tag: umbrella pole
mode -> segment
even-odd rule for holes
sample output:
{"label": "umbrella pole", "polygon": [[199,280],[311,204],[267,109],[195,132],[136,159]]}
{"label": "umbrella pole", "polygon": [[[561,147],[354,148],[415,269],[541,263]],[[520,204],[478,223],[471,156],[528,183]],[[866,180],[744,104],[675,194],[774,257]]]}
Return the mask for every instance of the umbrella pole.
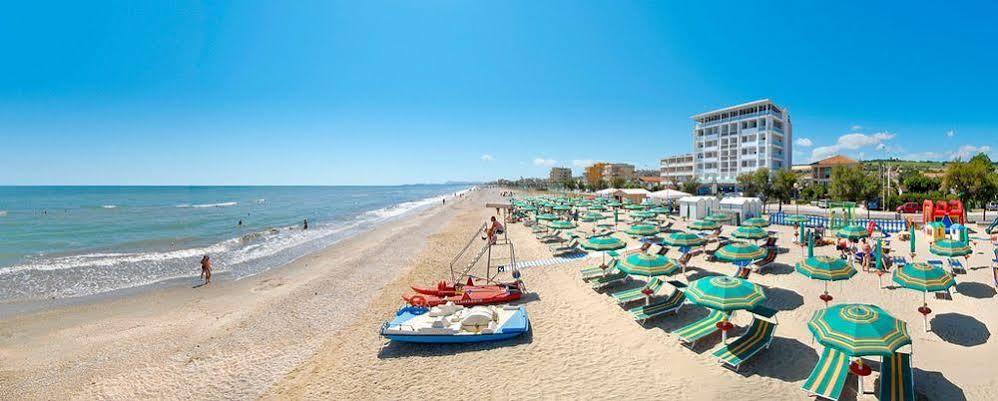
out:
{"label": "umbrella pole", "polygon": [[[928,314],[926,313],[922,313],[923,315],[923,322],[925,330],[927,333],[929,330],[928,322],[927,318]],[[927,291],[923,291],[923,308],[927,308],[927,300],[926,302]]]}

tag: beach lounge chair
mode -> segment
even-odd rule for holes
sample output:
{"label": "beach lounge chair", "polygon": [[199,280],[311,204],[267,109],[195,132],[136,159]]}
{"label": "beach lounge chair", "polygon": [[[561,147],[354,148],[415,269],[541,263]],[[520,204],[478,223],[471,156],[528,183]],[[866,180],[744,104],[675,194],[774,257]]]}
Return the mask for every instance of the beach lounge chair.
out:
{"label": "beach lounge chair", "polygon": [[[583,280],[590,280],[598,277],[604,275],[604,270],[597,266],[592,266],[581,269],[580,271]],[[608,273],[616,270],[616,266],[619,260],[615,258],[607,262],[607,266],[606,272]]]}
{"label": "beach lounge chair", "polygon": [[726,240],[720,240],[714,243],[717,245],[712,249],[705,249],[704,253],[706,254],[706,259],[709,261],[716,261],[714,254],[724,246],[730,243],[730,241],[725,239]]}
{"label": "beach lounge chair", "polygon": [[771,247],[767,249],[767,255],[762,259],[753,263],[756,271],[761,273],[764,268],[775,261],[778,253],[776,247]]}
{"label": "beach lounge chair", "polygon": [[657,253],[658,255],[665,256],[667,255],[670,249],[670,248],[663,246],[657,251]]}
{"label": "beach lounge chair", "polygon": [[837,401],[840,396],[849,372],[849,357],[845,354],[832,348],[826,347],[812,372],[805,382],[802,388],[810,394],[834,401]]}
{"label": "beach lounge chair", "polygon": [[762,246],[764,248],[776,248],[776,244],[778,238],[774,236],[770,236]]}
{"label": "beach lounge chair", "polygon": [[[737,371],[741,364],[746,361],[759,352],[766,349],[770,346],[777,323],[767,320],[763,320],[764,315],[756,315],[759,317],[754,317],[752,323],[748,329],[743,335],[726,345],[713,352],[713,354],[722,364],[731,368]],[[776,311],[768,308],[757,308],[757,310],[771,318],[775,315]],[[753,313],[757,313],[754,309]]]}
{"label": "beach lounge chair", "polygon": [[646,297],[643,292],[646,289],[651,290],[654,295],[665,283],[657,277],[653,277],[645,286],[633,289],[616,292],[610,295],[616,300],[618,304],[624,304],[635,301],[644,299]]}
{"label": "beach lounge chair", "polygon": [[739,268],[735,275],[735,277],[737,277],[743,279],[749,279],[749,277],[752,271],[750,268],[746,267],[742,268]]}
{"label": "beach lounge chair", "polygon": [[638,306],[628,310],[632,317],[641,324],[652,318],[672,312],[677,313],[685,302],[685,292],[678,286],[671,295],[663,299],[653,301],[647,305]]}
{"label": "beach lounge chair", "polygon": [[561,246],[553,246],[549,248],[554,256],[561,256],[578,253],[580,252],[579,246],[579,242],[577,238],[574,238],[566,244]]}
{"label": "beach lounge chair", "polygon": [[674,223],[670,221],[666,224],[662,225],[659,226],[659,230],[662,232],[667,232],[671,231],[674,224]]}
{"label": "beach lounge chair", "polygon": [[568,241],[557,232],[552,232],[539,237],[537,238],[542,242],[546,243],[559,242],[563,242]]}
{"label": "beach lounge chair", "polygon": [[590,282],[592,289],[597,290],[603,289],[623,282],[629,279],[629,275],[622,271],[614,271],[590,280]]}
{"label": "beach lounge chair", "polygon": [[710,310],[709,314],[703,318],[679,329],[674,332],[679,338],[682,344],[690,348],[694,347],[696,342],[718,331],[716,324],[720,322],[726,317],[725,313],[715,310]]}
{"label": "beach lounge chair", "polygon": [[967,272],[965,268],[962,263],[958,259],[952,258],[948,258],[947,263],[949,266],[952,274],[966,274]]}
{"label": "beach lounge chair", "polygon": [[907,353],[899,353],[895,352],[890,356],[884,356],[882,359],[878,391],[878,397],[880,401],[905,401],[914,400],[914,389],[913,374],[911,366],[911,355]]}

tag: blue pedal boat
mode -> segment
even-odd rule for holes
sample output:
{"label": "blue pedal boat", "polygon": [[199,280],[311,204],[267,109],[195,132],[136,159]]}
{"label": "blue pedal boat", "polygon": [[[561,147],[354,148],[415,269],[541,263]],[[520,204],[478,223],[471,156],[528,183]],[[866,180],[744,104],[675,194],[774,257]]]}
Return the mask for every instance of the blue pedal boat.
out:
{"label": "blue pedal boat", "polygon": [[517,337],[529,331],[530,327],[528,316],[523,306],[500,305],[484,305],[467,308],[449,303],[431,308],[407,306],[400,309],[393,320],[387,322],[381,327],[380,334],[393,341],[417,343],[472,343],[505,340]]}

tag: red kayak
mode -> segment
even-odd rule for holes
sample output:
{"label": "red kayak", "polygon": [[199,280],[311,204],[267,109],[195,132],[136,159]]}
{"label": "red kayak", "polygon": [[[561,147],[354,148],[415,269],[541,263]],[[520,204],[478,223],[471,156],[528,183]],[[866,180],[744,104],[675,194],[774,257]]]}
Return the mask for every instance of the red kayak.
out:
{"label": "red kayak", "polygon": [[421,293],[402,297],[405,301],[414,306],[435,306],[449,302],[459,305],[466,306],[506,303],[520,299],[522,293],[519,286],[515,284],[501,284],[499,285],[477,286],[465,286],[456,290],[450,295],[440,295]]}

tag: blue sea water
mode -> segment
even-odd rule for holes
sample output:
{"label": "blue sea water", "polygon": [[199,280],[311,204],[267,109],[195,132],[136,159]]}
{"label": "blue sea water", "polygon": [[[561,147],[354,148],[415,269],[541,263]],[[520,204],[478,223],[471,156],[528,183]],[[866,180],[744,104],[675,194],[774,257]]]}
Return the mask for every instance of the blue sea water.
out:
{"label": "blue sea water", "polygon": [[[211,255],[214,271],[224,277],[243,278],[289,262],[303,255],[320,249],[365,228],[422,207],[440,203],[442,198],[468,189],[468,185],[410,185],[403,186],[255,187],[0,187],[0,303],[85,296],[188,277],[193,279],[200,275],[199,260],[204,253]],[[301,229],[305,218],[309,224],[309,230]]]}

